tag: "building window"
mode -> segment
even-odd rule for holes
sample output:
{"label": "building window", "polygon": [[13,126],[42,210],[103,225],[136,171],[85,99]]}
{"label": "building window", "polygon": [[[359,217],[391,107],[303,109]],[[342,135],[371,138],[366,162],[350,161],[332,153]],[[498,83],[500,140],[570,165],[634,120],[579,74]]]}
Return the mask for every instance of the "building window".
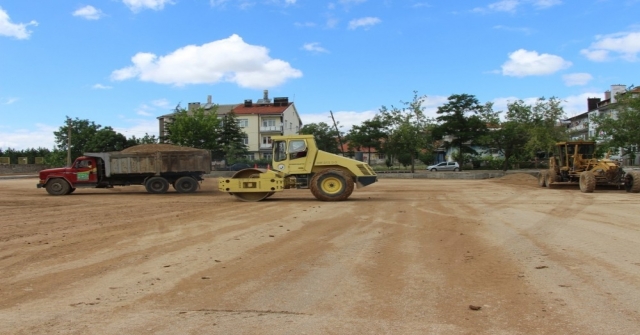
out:
{"label": "building window", "polygon": [[245,145],[249,145],[249,141],[248,136],[247,138],[246,136],[242,138],[243,144]]}
{"label": "building window", "polygon": [[378,153],[377,156],[379,160],[381,160],[385,159],[385,155],[382,153]]}
{"label": "building window", "polygon": [[245,156],[245,159],[249,161],[253,161],[254,160],[254,156],[253,154],[249,154]]}
{"label": "building window", "polygon": [[248,119],[238,119],[238,125],[240,128],[244,128],[248,127]]}
{"label": "building window", "polygon": [[272,153],[263,153],[263,159],[272,160]]}
{"label": "building window", "polygon": [[272,141],[271,140],[271,136],[263,136],[262,139],[262,146],[266,146],[271,145]]}
{"label": "building window", "polygon": [[276,125],[276,120],[274,119],[265,119],[267,120],[263,120],[263,127],[275,127]]}
{"label": "building window", "polygon": [[292,127],[292,122],[290,122],[290,126],[289,128],[291,131]]}

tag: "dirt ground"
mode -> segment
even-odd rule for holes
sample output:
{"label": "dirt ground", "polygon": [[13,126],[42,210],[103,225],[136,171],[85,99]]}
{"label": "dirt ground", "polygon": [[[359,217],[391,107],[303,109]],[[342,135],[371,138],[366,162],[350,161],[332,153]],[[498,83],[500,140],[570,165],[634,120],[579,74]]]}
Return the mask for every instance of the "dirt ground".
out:
{"label": "dirt ground", "polygon": [[632,334],[640,334],[640,195],[614,190],[600,190],[586,195],[575,189],[540,189],[531,175],[518,174],[491,180],[410,180],[388,179],[355,191],[348,202],[330,203],[316,201],[308,190],[288,190],[259,203],[244,203],[215,189],[217,179],[207,179],[198,194],[147,195],[142,187],[127,187],[111,190],[79,189],[72,195],[54,197],[35,187],[37,179],[0,180],[0,333],[5,334]]}

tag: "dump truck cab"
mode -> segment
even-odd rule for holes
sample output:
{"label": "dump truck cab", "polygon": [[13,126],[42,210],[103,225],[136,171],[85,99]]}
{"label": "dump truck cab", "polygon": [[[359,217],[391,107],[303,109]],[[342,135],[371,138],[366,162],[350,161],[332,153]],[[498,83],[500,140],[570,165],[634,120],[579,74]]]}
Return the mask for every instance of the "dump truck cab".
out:
{"label": "dump truck cab", "polygon": [[272,136],[272,170],[252,169],[247,169],[239,171],[230,178],[219,178],[219,190],[229,193],[244,201],[257,201],[265,199],[276,192],[293,188],[309,188],[314,196],[320,200],[327,201],[335,201],[346,200],[350,195],[355,185],[362,187],[369,185],[377,181],[377,176],[368,164],[349,158],[319,150],[313,135],[292,135],[288,136]]}

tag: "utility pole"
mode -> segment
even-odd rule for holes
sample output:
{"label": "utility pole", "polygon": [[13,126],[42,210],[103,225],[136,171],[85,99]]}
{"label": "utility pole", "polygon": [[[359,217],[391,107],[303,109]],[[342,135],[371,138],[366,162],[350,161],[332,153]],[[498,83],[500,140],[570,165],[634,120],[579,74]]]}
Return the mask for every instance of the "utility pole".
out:
{"label": "utility pole", "polygon": [[340,149],[340,151],[344,157],[345,155],[343,151],[343,146],[339,130],[337,126],[337,124],[333,115],[332,111],[330,109],[330,113],[333,123],[333,124],[336,130],[338,138]]}
{"label": "utility pole", "polygon": [[67,164],[66,164],[68,167],[71,166],[71,119],[69,118],[67,119],[68,123],[68,130],[67,149]]}

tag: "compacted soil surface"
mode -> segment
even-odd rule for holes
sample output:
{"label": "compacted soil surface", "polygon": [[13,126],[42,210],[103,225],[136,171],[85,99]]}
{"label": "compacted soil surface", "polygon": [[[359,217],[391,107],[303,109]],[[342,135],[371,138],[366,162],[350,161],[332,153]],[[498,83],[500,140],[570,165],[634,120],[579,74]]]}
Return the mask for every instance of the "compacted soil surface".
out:
{"label": "compacted soil surface", "polygon": [[640,195],[617,190],[601,190],[585,195],[576,188],[540,189],[534,177],[522,173],[498,179],[470,180],[381,179],[378,183],[355,191],[347,202],[319,202],[306,190],[285,190],[262,202],[248,203],[216,190],[217,179],[206,179],[197,193],[152,195],[137,186],[108,189],[79,189],[69,196],[50,196],[30,178],[0,180],[0,334],[640,334]]}

